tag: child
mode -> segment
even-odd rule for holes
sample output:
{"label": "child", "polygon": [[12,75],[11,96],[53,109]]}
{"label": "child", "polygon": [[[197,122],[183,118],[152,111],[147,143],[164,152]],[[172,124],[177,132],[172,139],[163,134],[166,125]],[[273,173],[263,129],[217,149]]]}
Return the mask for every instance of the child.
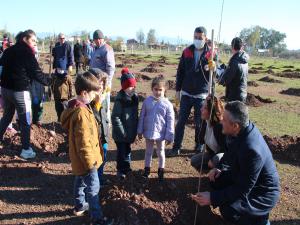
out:
{"label": "child", "polygon": [[135,140],[137,134],[138,114],[138,97],[135,93],[136,81],[134,75],[129,72],[127,68],[122,69],[121,83],[122,89],[118,93],[116,97],[111,117],[112,127],[112,135],[117,147],[117,176],[121,179],[125,179],[127,173],[132,171],[130,167],[131,155],[131,145]]}
{"label": "child", "polygon": [[88,105],[100,89],[97,78],[89,72],[85,72],[84,74],[78,75],[75,82],[76,98],[69,101],[67,109],[64,110],[61,116],[62,127],[68,131],[69,143],[69,154],[71,162],[72,171],[75,176],[74,186],[75,204],[74,215],[82,215],[85,211],[89,210],[92,224],[99,224],[104,225],[113,223],[109,220],[105,220],[99,203],[99,197],[98,195],[100,187],[97,170],[103,162],[102,149],[98,136],[97,123],[91,109]]}
{"label": "child", "polygon": [[103,155],[104,157],[102,165],[100,166],[98,170],[98,174],[100,182],[101,185],[105,185],[109,182],[103,178],[103,172],[106,160],[107,150],[108,150],[109,132],[109,121],[107,117],[107,113],[106,88],[106,84],[108,75],[103,71],[101,69],[95,68],[88,69],[98,80],[102,90],[99,96],[98,94],[95,99],[90,104],[93,111],[95,117],[99,125],[98,128],[99,134],[103,149]]}
{"label": "child", "polygon": [[165,96],[165,92],[166,88],[164,79],[161,77],[157,77],[153,79],[151,87],[152,89],[153,95],[146,98],[143,103],[138,126],[138,135],[140,140],[144,136],[146,140],[145,165],[145,169],[143,177],[148,178],[150,171],[152,159],[154,148],[154,144],[156,144],[157,148],[156,152],[159,160],[158,176],[160,182],[163,181],[165,162],[165,140],[167,145],[173,142],[174,136],[174,123],[175,119],[173,106],[169,100]]}
{"label": "child", "polygon": [[[31,84],[31,89],[32,107],[31,105],[32,111],[32,123],[37,125],[40,126],[41,124],[41,118],[43,111],[43,102],[45,90],[44,85],[40,83],[35,80],[33,80]],[[39,56],[37,46],[35,46],[35,54],[37,61]]]}

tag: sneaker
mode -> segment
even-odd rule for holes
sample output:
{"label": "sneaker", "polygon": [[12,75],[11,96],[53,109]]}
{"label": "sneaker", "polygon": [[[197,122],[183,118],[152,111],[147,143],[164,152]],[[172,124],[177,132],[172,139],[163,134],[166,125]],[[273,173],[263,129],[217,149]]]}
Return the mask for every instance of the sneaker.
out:
{"label": "sneaker", "polygon": [[25,150],[26,149],[22,149],[22,151],[20,155],[22,158],[27,159],[31,159],[36,157],[36,154],[30,146],[29,149]]}
{"label": "sneaker", "polygon": [[203,152],[204,148],[204,145],[202,144],[196,144],[194,150],[197,152],[195,153],[199,153]]}
{"label": "sneaker", "polygon": [[82,216],[85,212],[89,210],[89,205],[87,204],[86,203],[83,207],[79,208],[75,207],[73,211],[73,214],[76,216]]}
{"label": "sneaker", "polygon": [[167,157],[174,157],[180,155],[180,149],[172,149],[172,150],[168,152]]}
{"label": "sneaker", "polygon": [[126,178],[126,174],[123,173],[119,171],[117,173],[117,177],[122,180],[124,180]]}
{"label": "sneaker", "polygon": [[91,225],[113,225],[114,221],[113,219],[109,219],[105,217],[102,219],[101,219],[94,221],[91,222]]}

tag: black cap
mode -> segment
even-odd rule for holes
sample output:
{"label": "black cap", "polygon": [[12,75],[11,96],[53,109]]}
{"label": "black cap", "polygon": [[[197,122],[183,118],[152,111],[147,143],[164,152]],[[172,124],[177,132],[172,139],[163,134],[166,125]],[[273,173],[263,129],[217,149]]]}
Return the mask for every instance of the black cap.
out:
{"label": "black cap", "polygon": [[104,36],[101,30],[96,30],[95,32],[94,30],[93,37],[94,41],[96,39],[104,39]]}
{"label": "black cap", "polygon": [[206,36],[207,32],[207,31],[205,27],[200,26],[200,27],[195,28],[195,31],[193,32],[198,33],[204,33]]}

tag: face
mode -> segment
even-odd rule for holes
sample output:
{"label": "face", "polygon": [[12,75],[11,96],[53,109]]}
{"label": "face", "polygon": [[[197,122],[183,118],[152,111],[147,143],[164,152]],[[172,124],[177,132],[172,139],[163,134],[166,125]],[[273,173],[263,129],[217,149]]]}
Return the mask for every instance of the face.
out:
{"label": "face", "polygon": [[30,38],[26,39],[26,37],[23,38],[23,41],[33,49],[35,49],[35,48],[37,45],[37,40],[35,35],[31,35]]}
{"label": "face", "polygon": [[194,32],[194,39],[199,40],[206,40],[206,37],[204,33],[200,33]]}
{"label": "face", "polygon": [[97,94],[98,93],[94,91],[86,92],[88,91],[83,91],[82,93],[82,97],[87,101],[84,103],[89,104],[94,98],[95,100],[95,98]]}
{"label": "face", "polygon": [[134,93],[135,89],[135,87],[128,87],[128,88],[124,90],[126,94],[131,95]]}
{"label": "face", "polygon": [[201,109],[201,118],[204,120],[209,120],[210,114],[207,104],[207,102],[206,100]]}
{"label": "face", "polygon": [[65,36],[63,35],[59,37],[59,41],[62,45],[65,41]]}
{"label": "face", "polygon": [[95,45],[99,47],[100,46],[104,43],[104,39],[94,39],[94,41]]}
{"label": "face", "polygon": [[161,84],[159,84],[155,85],[152,89],[153,95],[155,98],[159,98],[164,96],[165,91],[165,87]]}
{"label": "face", "polygon": [[230,114],[226,109],[223,115],[223,120],[221,121],[223,128],[223,134],[232,136],[236,136],[239,132],[240,129],[238,123],[232,122],[231,119]]}

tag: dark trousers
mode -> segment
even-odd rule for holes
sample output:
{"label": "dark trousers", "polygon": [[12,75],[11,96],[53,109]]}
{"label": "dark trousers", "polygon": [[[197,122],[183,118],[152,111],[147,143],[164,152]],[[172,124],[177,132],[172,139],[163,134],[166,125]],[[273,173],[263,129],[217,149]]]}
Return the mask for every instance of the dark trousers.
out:
{"label": "dark trousers", "polygon": [[63,101],[66,101],[64,100],[55,100],[55,109],[57,114],[58,122],[60,122],[60,117],[61,115],[64,110],[64,108]]}
{"label": "dark trousers", "polygon": [[[219,205],[220,212],[224,219],[237,225],[267,225],[269,214],[261,216],[256,216],[244,214],[242,214],[238,212],[229,204],[225,204],[220,206]],[[225,176],[221,174],[221,176],[217,178],[215,182],[211,182],[211,185],[213,189],[218,190],[226,188],[232,185],[233,181],[230,179],[225,175]]]}
{"label": "dark trousers", "polygon": [[3,101],[3,108],[4,112],[0,122],[0,140],[3,140],[3,136],[8,126],[12,121],[15,111],[17,111],[19,122],[21,133],[21,140],[23,149],[28,149],[30,146],[30,134],[31,112],[31,99],[29,91],[21,91],[19,92],[8,89],[2,88],[1,90]]}
{"label": "dark trousers", "polygon": [[41,120],[42,115],[43,111],[43,106],[40,100],[37,104],[32,104],[32,123],[34,124],[40,122]]}
{"label": "dark trousers", "polygon": [[199,98],[195,98],[184,95],[182,95],[180,103],[179,117],[176,125],[175,132],[175,137],[173,149],[180,149],[182,144],[182,142],[184,135],[185,126],[188,120],[192,107],[194,107],[194,113],[195,133],[195,143],[199,145],[199,138],[202,120],[201,119],[201,108],[204,102],[204,99]]}
{"label": "dark trousers", "polygon": [[122,173],[125,174],[126,174],[131,171],[130,165],[131,159],[131,145],[130,143],[120,142],[116,142],[117,150],[117,171]]}

